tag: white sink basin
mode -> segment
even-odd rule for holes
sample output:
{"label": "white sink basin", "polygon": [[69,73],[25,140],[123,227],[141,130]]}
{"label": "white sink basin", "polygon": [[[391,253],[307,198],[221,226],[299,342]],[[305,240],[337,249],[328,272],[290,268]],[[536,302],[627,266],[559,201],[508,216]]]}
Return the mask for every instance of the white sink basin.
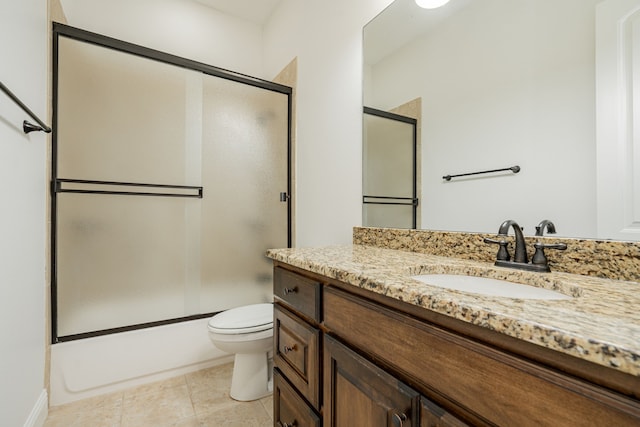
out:
{"label": "white sink basin", "polygon": [[558,292],[538,287],[516,283],[504,280],[489,278],[463,275],[447,274],[427,274],[425,275],[412,276],[412,278],[433,286],[454,290],[489,296],[523,299],[560,300],[571,299],[573,298]]}

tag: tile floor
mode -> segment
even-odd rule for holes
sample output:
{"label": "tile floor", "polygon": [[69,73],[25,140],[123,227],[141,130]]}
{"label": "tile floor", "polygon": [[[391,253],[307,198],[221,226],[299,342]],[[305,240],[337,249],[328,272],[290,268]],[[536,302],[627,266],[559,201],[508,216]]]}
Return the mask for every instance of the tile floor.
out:
{"label": "tile floor", "polygon": [[50,408],[44,427],[233,427],[262,427],[273,426],[273,400],[271,396],[252,402],[237,402],[228,397],[233,364],[226,364],[162,381],[137,387],[123,391]]}

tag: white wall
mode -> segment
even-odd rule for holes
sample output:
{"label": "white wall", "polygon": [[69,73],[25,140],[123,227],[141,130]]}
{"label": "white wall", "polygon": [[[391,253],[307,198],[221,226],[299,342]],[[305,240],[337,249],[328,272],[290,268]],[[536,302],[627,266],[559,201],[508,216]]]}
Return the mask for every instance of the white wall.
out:
{"label": "white wall", "polygon": [[296,164],[297,170],[296,210],[297,214],[297,246],[306,246],[351,243],[352,226],[361,225],[362,211],[361,195],[362,181],[362,27],[392,1],[388,0],[328,0],[319,2],[308,0],[283,0],[278,11],[274,14],[265,29],[265,61],[267,74],[273,74],[293,57],[298,56],[297,111],[298,115]]}
{"label": "white wall", "polygon": [[[46,393],[44,387],[45,347],[45,298],[46,198],[46,156],[48,139],[44,133],[38,132],[25,135],[21,129],[22,120],[30,118],[0,92],[0,195],[2,208],[0,212],[0,310],[2,321],[0,325],[1,346],[0,355],[0,426],[38,425],[46,414]],[[0,4],[0,49],[1,55],[0,80],[33,111],[49,125],[50,121],[46,115],[47,89],[47,26],[46,3],[40,0],[2,0]]]}
{"label": "white wall", "polygon": [[[504,219],[515,219],[530,235],[540,220],[547,218],[556,222],[559,234],[588,237],[596,234],[595,185],[595,155],[594,16],[596,0],[530,1],[484,0],[472,4],[421,39],[406,46],[392,57],[378,63],[371,71],[375,95],[373,107],[390,108],[421,95],[423,102],[422,139],[423,166],[422,227],[434,229],[495,232]],[[508,167],[518,164],[523,169],[519,174],[502,177],[443,182],[442,175]]]}
{"label": "white wall", "polygon": [[251,22],[220,13],[195,1],[181,0],[61,0],[62,5],[69,25],[132,43],[230,70],[262,78],[263,63],[262,54],[261,27]]}

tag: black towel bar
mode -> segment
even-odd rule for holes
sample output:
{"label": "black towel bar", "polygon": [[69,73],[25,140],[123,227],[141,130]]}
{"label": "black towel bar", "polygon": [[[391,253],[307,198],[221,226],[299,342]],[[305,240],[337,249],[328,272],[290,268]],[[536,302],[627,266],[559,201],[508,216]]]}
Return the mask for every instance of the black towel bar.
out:
{"label": "black towel bar", "polygon": [[520,167],[517,164],[516,166],[505,168],[476,172],[468,173],[453,175],[447,175],[442,177],[444,180],[449,181],[453,178],[458,177],[473,175],[491,173],[495,172],[508,171],[512,171],[513,173],[517,173],[520,171]]}
{"label": "black towel bar", "polygon": [[51,128],[46,125],[15,95],[0,81],[0,89],[11,99],[25,112],[39,124],[35,125],[26,120],[23,121],[23,132],[26,134],[33,131],[42,131],[46,133],[51,133]]}

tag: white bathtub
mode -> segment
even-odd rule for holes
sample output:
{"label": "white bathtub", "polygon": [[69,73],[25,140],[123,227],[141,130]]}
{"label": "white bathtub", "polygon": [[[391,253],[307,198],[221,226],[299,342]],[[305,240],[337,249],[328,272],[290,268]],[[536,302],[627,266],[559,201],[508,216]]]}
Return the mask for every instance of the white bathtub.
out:
{"label": "white bathtub", "polygon": [[51,345],[50,405],[55,406],[98,395],[112,392],[233,361],[233,356],[215,348],[209,339],[207,332],[207,318],[197,320],[79,340]]}

